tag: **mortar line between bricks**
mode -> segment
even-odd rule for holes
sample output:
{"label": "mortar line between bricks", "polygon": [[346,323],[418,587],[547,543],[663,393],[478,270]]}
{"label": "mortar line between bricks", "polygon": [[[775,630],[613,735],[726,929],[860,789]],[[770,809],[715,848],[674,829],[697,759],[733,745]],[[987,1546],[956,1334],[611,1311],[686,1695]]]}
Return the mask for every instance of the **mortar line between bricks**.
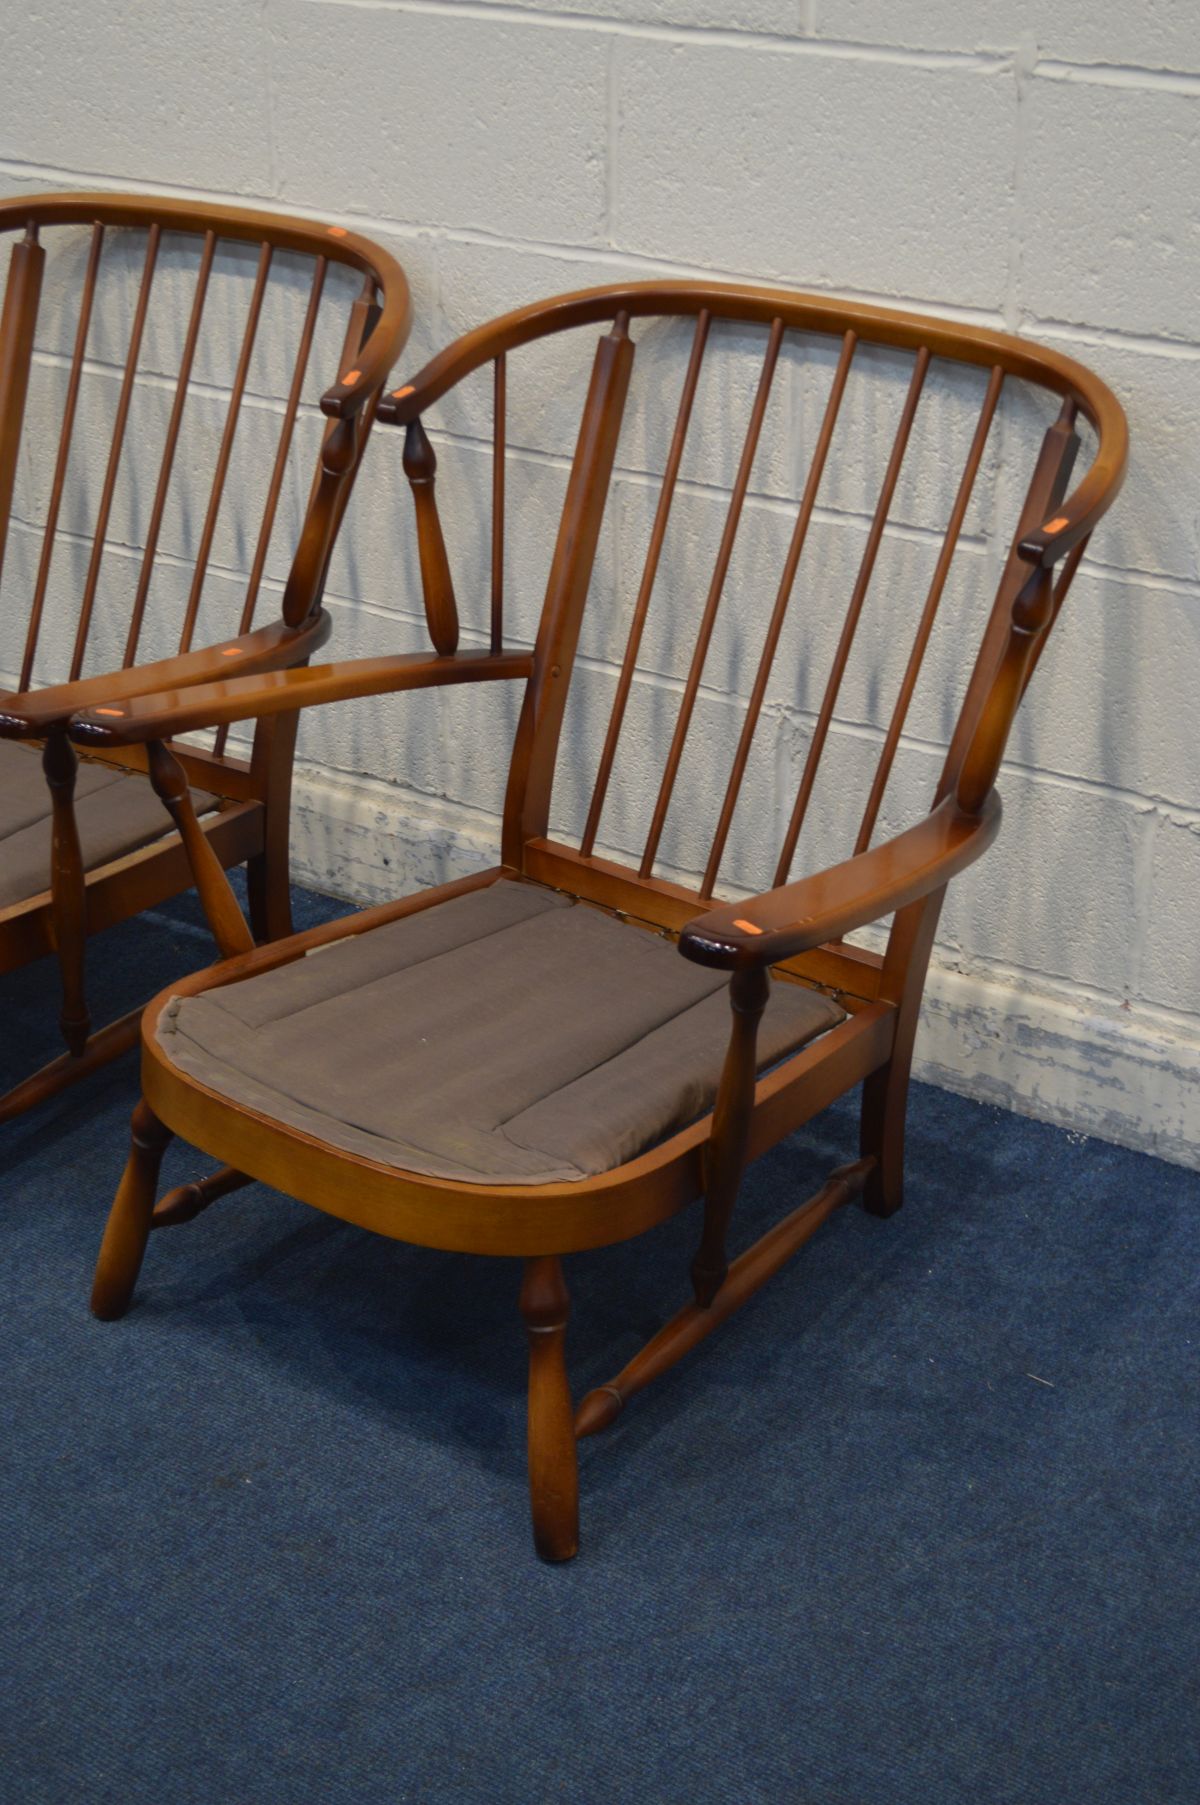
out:
{"label": "mortar line between bricks", "polygon": [[1156,809],[1142,826],[1133,852],[1131,888],[1135,900],[1133,930],[1128,951],[1129,986],[1131,992],[1136,992],[1142,981],[1151,926],[1151,905],[1155,856],[1163,820],[1162,814]]}
{"label": "mortar line between bricks", "polygon": [[[885,536],[940,547],[944,539],[944,529],[889,519],[884,525]],[[562,453],[547,453],[509,441],[509,453],[534,466],[569,472],[574,459]],[[867,531],[873,517],[871,512],[837,508],[825,503],[813,508],[813,518],[823,524],[849,524]],[[799,503],[798,498],[748,487],[745,500],[760,505],[762,510],[794,517]],[[675,492],[728,505],[730,488],[698,479],[678,477]],[[475,451],[491,451],[490,440],[431,427],[428,434],[435,446],[449,445]],[[662,485],[662,473],[619,464],[614,466],[614,478],[657,492]],[[959,535],[958,546],[977,554],[986,549],[987,535],[964,533]]]}
{"label": "mortar line between bricks", "polygon": [[[1034,783],[1097,795],[1130,807],[1161,810],[1182,824],[1200,824],[1200,811],[1157,793],[1136,792],[1098,780],[1006,757],[1000,771],[1016,773]],[[398,605],[390,606],[327,589],[324,598],[329,605],[386,622],[397,621],[426,631],[425,615]],[[886,730],[872,723],[838,718],[831,724],[831,735],[882,745]],[[684,680],[666,673],[641,669],[636,672],[634,681],[646,688],[669,694],[682,694]],[[765,711],[767,718],[786,719],[802,726],[816,722],[816,711],[777,701]],[[946,752],[946,743],[905,732],[900,737],[897,747],[941,758]],[[620,662],[580,652],[575,656],[578,668],[616,678]],[[702,681],[697,692],[702,699],[715,703],[744,702],[744,698]],[[136,562],[143,556],[142,548],[118,541],[108,541],[105,548],[123,561]],[[246,581],[246,573],[210,560],[209,572],[236,586]],[[167,568],[191,571],[195,561],[160,549],[155,560]],[[89,547],[90,537],[59,528],[55,541]],[[464,623],[461,630],[463,638],[483,646],[488,638],[484,630]],[[42,529],[14,515],[12,525],[20,533],[41,539]],[[286,582],[264,575],[261,586],[264,592],[281,595]],[[530,649],[532,641],[511,633],[506,636],[508,650]]]}
{"label": "mortar line between bricks", "polygon": [[[962,951],[954,941],[938,939],[936,963],[946,974],[1014,990],[1016,1006],[1037,1006],[1040,1002],[1067,1003],[1103,1019],[1126,1035],[1132,1023],[1145,1032],[1170,1032],[1200,1047],[1200,1034],[1195,1017],[1145,998],[1131,996],[1018,961]],[[490,836],[500,825],[501,815],[471,802],[423,789],[412,781],[369,775],[350,767],[322,764],[297,756],[296,778],[324,787],[340,787],[360,796],[370,807],[390,809],[410,817],[419,807],[432,808],[443,831],[470,836],[484,828]],[[667,881],[695,885],[701,872],[661,861],[656,872]],[[597,846],[598,856],[621,858],[638,849],[602,841]],[[722,889],[741,897],[751,893],[747,886],[723,885]],[[873,927],[863,932],[873,943],[883,939],[883,930]],[[1025,979],[1039,980],[1037,991],[1031,995]],[[554,837],[574,845],[573,837],[566,833]]]}
{"label": "mortar line between bricks", "polygon": [[606,238],[609,245],[613,244],[616,232],[616,206],[618,187],[618,169],[617,165],[621,110],[620,103],[618,58],[620,53],[619,41],[614,37],[608,48],[606,63],[606,135],[605,158],[605,218]]}
{"label": "mortar line between bricks", "polygon": [[1115,65],[1099,63],[1081,64],[1065,60],[1040,59],[1035,72],[1041,78],[1061,82],[1125,88],[1133,90],[1166,92],[1194,96],[1200,95],[1200,74],[1151,68],[1138,65]]}
{"label": "mortar line between bricks", "polygon": [[[178,374],[138,368],[135,375],[135,385],[144,389],[161,390],[174,394],[178,385]],[[255,391],[248,386],[242,392],[242,404],[254,411],[269,413],[281,418],[287,410],[285,403],[274,396]],[[188,385],[188,395],[227,403],[231,397],[231,389],[192,376]],[[86,356],[79,366],[85,375],[121,381],[125,366]],[[69,369],[73,367],[73,356],[69,353],[35,349],[31,361],[35,365],[50,369]],[[319,404],[302,400],[297,407],[298,417],[324,420]]]}
{"label": "mortar line between bricks", "polygon": [[[1132,582],[1138,587],[1200,600],[1200,580],[1132,564],[1119,564],[1088,556],[1083,561],[1079,574],[1111,582]],[[564,454],[550,453],[513,441],[508,450],[517,460],[534,466],[568,470],[572,461]],[[483,453],[491,450],[491,440],[439,427],[430,427],[432,442]],[[870,514],[821,504],[814,511],[819,524],[867,526]],[[942,530],[903,522],[888,522],[886,533],[913,542],[940,542]],[[727,500],[729,491],[718,484],[680,477],[679,489],[700,499]],[[246,389],[242,404],[257,412],[281,416],[285,407],[275,398]],[[773,512],[795,509],[792,499],[763,490],[750,490],[747,499]],[[641,487],[652,487],[661,482],[660,474],[618,464],[614,474]],[[173,394],[177,379],[164,373],[138,371],[137,385]],[[226,388],[193,378],[188,393],[223,403],[230,397]],[[119,380],[121,367],[89,358],[82,366],[86,374]],[[66,353],[34,352],[33,363],[50,368],[69,368],[71,360]],[[988,533],[962,534],[959,546],[976,553],[988,549]],[[297,417],[323,422],[324,417],[316,403],[301,402]],[[37,522],[24,522],[32,530],[38,530]]]}
{"label": "mortar line between bricks", "polygon": [[1024,175],[1029,127],[1028,89],[1036,61],[1036,44],[1023,41],[1014,58],[1013,69],[1015,114],[1013,140],[1013,155],[1004,312],[1006,326],[1011,332],[1019,322],[1024,239],[1020,201]]}
{"label": "mortar line between bricks", "polygon": [[[1030,764],[1017,758],[1006,757],[1000,770],[1036,783],[1051,782],[1058,788],[1084,791],[1135,809],[1154,810],[1185,825],[1200,824],[1200,811],[1162,795],[1132,791],[1095,779]],[[425,633],[428,626],[423,612],[400,605],[387,605],[327,592],[326,599],[335,607],[364,612],[384,622],[398,620]],[[831,723],[831,735],[882,745],[886,730],[873,723],[837,718]],[[634,683],[663,694],[681,695],[686,682],[665,672],[643,669],[635,670]],[[818,712],[775,700],[764,705],[764,719],[788,720],[802,727],[816,722]],[[948,742],[933,740],[904,731],[897,747],[938,758],[944,757]],[[616,678],[620,663],[579,650],[575,665],[594,674]],[[700,680],[698,697],[714,703],[744,703],[746,698]],[[462,639],[483,648],[488,642],[488,630],[464,622],[461,629]],[[530,649],[533,642],[513,633],[506,636],[507,649]],[[284,585],[276,580],[273,587],[281,591]]]}
{"label": "mortar line between bricks", "polygon": [[[1185,807],[1166,798],[1136,793],[1095,780],[1006,759],[1001,769],[1014,771],[1036,782],[1098,794],[1120,802],[1170,810],[1173,815],[1190,813]],[[394,618],[424,628],[424,616],[399,607],[387,608],[327,590],[326,600],[353,610],[367,609],[375,618]],[[833,722],[832,734],[882,744],[886,731],[872,723],[841,719]],[[636,678],[647,687],[671,694],[683,693],[684,680],[661,672],[639,671]],[[940,757],[945,755],[946,744],[904,732],[899,747]],[[579,667],[602,675],[616,676],[620,663],[579,652],[575,661]],[[816,711],[775,702],[772,715],[802,725],[816,720]],[[106,549],[125,561],[134,562],[142,558],[144,549],[119,541],[106,541]],[[195,561],[160,549],[155,561],[167,568],[192,570]],[[236,585],[247,580],[244,572],[210,561],[209,572]],[[727,691],[702,682],[698,693],[709,701],[727,703],[732,699]],[[91,537],[59,528],[55,541],[90,547]],[[12,523],[19,533],[42,538],[42,529],[15,515]],[[261,589],[281,595],[286,582],[264,575]],[[483,643],[483,631],[464,627],[463,632]],[[509,634],[512,646],[518,649],[531,643]]]}
{"label": "mortar line between bricks", "polygon": [[[1015,960],[962,953],[952,942],[937,940],[938,966],[954,975],[1013,988],[1018,1007],[1044,1000],[1068,1003],[1092,1013],[1118,1018],[1123,1036],[1128,1030],[1130,1014],[1135,1010],[1137,1023],[1148,1031],[1173,1031],[1200,1048],[1200,1040],[1196,1020],[1152,1001],[1078,980]],[[1032,996],[1025,979],[1041,980]]]}
{"label": "mortar line between bricks", "polygon": [[1102,560],[1085,557],[1079,567],[1079,576],[1084,577],[1090,576],[1104,581],[1131,584],[1136,587],[1176,595],[1200,602],[1200,579],[1185,578],[1147,570],[1142,567],[1111,564]]}
{"label": "mortar line between bricks", "polygon": [[[613,265],[618,272],[635,271],[653,277],[743,282],[765,280],[761,275],[748,276],[745,271],[663,258],[628,248],[519,238],[472,228],[362,214],[339,215],[363,233],[488,248],[559,261]],[[226,205],[261,204],[283,208],[294,217],[324,223],[335,217],[334,212],[274,196],[158,183],[147,184],[93,170],[80,170],[0,157],[0,171],[22,179],[39,178],[55,184],[78,185],[85,181],[106,192],[159,195],[165,198],[208,201]],[[1095,347],[1107,346],[1191,361],[1200,359],[1200,342],[1174,336],[1132,333],[1109,325],[1064,321],[1023,306],[1019,333],[1034,338],[1043,332]],[[775,274],[765,279],[801,293],[833,297],[902,310],[918,310],[935,318],[1007,330],[1003,309],[943,303],[929,297],[903,293],[888,294],[847,284],[832,285]],[[327,4],[333,0],[310,0]]]}
{"label": "mortar line between bricks", "polygon": [[260,0],[260,23],[263,37],[266,79],[265,112],[268,175],[272,194],[279,194],[279,170],[275,123],[275,80],[274,37],[271,20],[272,0]]}
{"label": "mortar line between bricks", "polygon": [[302,0],[300,4],[441,18],[454,17],[529,27],[626,37],[649,41],[754,50],[766,49],[776,54],[821,56],[830,59],[985,73],[1001,71],[1010,59],[1006,52],[919,49],[901,45],[871,44],[839,39],[800,38],[784,33],[672,22],[660,24],[626,20],[600,12],[575,12],[525,8],[508,0]]}
{"label": "mortar line between bricks", "polygon": [[104,191],[245,206],[247,202],[285,208],[294,218],[326,223],[336,218],[349,222],[354,230],[364,233],[513,251],[570,262],[612,264],[620,274],[631,270],[646,278],[681,279],[779,284],[799,294],[836,297],[900,310],[915,309],[939,319],[1000,329],[1005,325],[1001,311],[969,305],[948,305],[931,298],[898,293],[889,295],[845,285],[802,284],[782,273],[748,276],[745,271],[663,258],[632,249],[585,243],[570,243],[521,238],[470,227],[393,219],[359,213],[338,214],[285,198],[159,183],[145,184],[91,170],[74,170],[0,158],[0,171],[28,180],[31,176],[67,186],[85,181]]}
{"label": "mortar line between bricks", "polygon": [[1158,356],[1193,362],[1200,360],[1200,342],[1178,337],[1131,333],[1106,325],[1082,324],[1039,315],[1027,308],[1022,308],[1021,331],[1028,329],[1030,336],[1045,334],[1092,349],[1101,350],[1110,345],[1115,348],[1134,351],[1146,356]]}

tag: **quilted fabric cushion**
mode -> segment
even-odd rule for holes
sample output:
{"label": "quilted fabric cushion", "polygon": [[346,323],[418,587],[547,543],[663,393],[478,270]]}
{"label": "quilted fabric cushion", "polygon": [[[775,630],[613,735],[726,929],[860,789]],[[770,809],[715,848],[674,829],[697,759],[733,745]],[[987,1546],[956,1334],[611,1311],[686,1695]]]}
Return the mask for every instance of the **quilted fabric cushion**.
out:
{"label": "quilted fabric cushion", "polygon": [[[196,997],[174,1000],[160,1019],[159,1042],[172,1062],[214,1090],[330,1144],[406,1170],[478,1183],[549,1183],[599,1174],[625,1162],[711,1108],[729,1035],[726,975],[691,964],[665,938],[533,885],[505,880],[328,946],[285,966]],[[769,1065],[844,1019],[844,1011],[824,995],[777,980],[759,1032],[760,1064]]]}

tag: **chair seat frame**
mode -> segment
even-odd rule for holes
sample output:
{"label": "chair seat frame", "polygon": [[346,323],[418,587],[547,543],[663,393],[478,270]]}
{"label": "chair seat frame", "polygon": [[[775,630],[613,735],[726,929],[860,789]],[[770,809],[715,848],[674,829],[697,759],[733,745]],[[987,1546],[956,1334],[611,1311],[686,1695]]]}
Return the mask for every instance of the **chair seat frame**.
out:
{"label": "chair seat frame", "polygon": [[[23,688],[0,696],[0,735],[39,747],[50,796],[52,847],[46,887],[0,911],[0,975],[49,953],[57,957],[63,998],[59,1021],[68,1051],[0,1097],[0,1121],[20,1115],[134,1045],[141,1007],[94,1032],[86,999],[85,947],[89,936],[188,889],[193,879],[180,836],[165,813],[161,837],[91,869],[84,865],[75,810],[77,755],[66,728],[81,708],[110,706],[132,696],[214,681],[233,667],[249,676],[303,665],[326,642],[332,622],[321,604],[329,561],[386,378],[407,337],[411,309],[406,277],[386,251],[339,225],[324,226],[264,212],[145,196],[69,193],[28,196],[0,203],[0,232],[24,233],[12,249],[0,334],[0,569],[9,525],[46,254],[40,235],[59,226],[89,226],[91,247],[41,566],[27,634]],[[158,251],[164,232],[200,240],[200,270],[123,668],[88,677],[79,675]],[[29,688],[105,234],[131,228],[147,233],[147,249],[70,680],[49,687]],[[257,246],[259,264],[222,444],[180,652],[177,656],[139,665],[136,652],[213,256],[223,240]],[[280,250],[313,259],[313,285],[240,633],[220,643],[192,650],[190,639],[271,259]],[[264,940],[290,932],[288,831],[295,718],[264,724],[248,760],[226,753],[223,735],[212,752],[185,745],[174,749],[188,782],[219,798],[198,826],[224,868],[246,863],[254,931]],[[251,616],[277,504],[327,269],[332,263],[363,273],[362,291],[352,308],[336,377],[320,399],[328,424],[278,620],[255,628]],[[136,774],[147,770],[144,748],[91,753]]]}
{"label": "chair seat frame", "polygon": [[[521,681],[526,686],[511,768],[499,867],[255,951],[216,861],[197,875],[225,960],[171,988],[170,996],[197,995],[492,882],[538,883],[675,939],[682,956],[729,972],[730,1038],[713,1111],[614,1170],[570,1184],[479,1186],[405,1172],[334,1148],[217,1093],[172,1066],[155,1037],[167,993],[150,1006],[143,1023],[143,1100],[135,1114],[133,1151],[109,1221],[96,1274],[92,1308],[109,1318],[127,1309],[151,1228],[183,1221],[250,1178],[261,1179],[333,1215],[416,1245],[524,1258],[520,1306],[529,1339],[529,1469],[535,1547],[545,1559],[570,1559],[578,1545],[577,1440],[609,1425],[631,1396],[675,1363],[759,1288],[834,1211],[854,1198],[884,1217],[901,1205],[905,1103],[921,994],[946,885],[993,843],[1002,814],[995,782],[1012,720],[1093,527],[1120,488],[1126,452],[1124,415],[1106,387],[1074,361],[997,333],[781,291],[700,284],[645,284],[568,295],[510,315],[461,339],[379,406],[378,419],[406,428],[405,465],[414,486],[426,612],[436,652],[326,666],[130,700],[116,719],[83,713],[71,729],[85,747],[155,746],[197,724],[273,715],[339,699],[464,682]],[[710,884],[693,890],[595,855],[593,823],[578,848],[548,836],[550,794],[565,697],[613,462],[631,355],[630,319],[666,313],[751,320],[824,332],[982,364],[994,372],[1019,374],[1064,397],[1063,411],[1045,438],[930,814],[908,830],[833,867],[734,904],[714,905]],[[505,652],[497,607],[490,653],[457,651],[457,614],[434,496],[434,464],[420,416],[446,390],[490,358],[497,363],[497,447],[502,468],[504,357],[515,346],[567,325],[611,321],[598,349],[534,651]],[[573,1407],[564,1359],[568,1298],[561,1257],[634,1237],[702,1198],[704,1219],[692,1271],[693,1297],[616,1378]],[[744,1166],[860,1082],[864,1085],[859,1158],[835,1171],[817,1193],[730,1264],[725,1243]],[[846,1019],[759,1077],[756,1026],[769,1001],[772,976],[835,994]],[[173,1132],[226,1163],[209,1179],[154,1200],[160,1158]],[[1091,469],[1068,497],[1076,409],[1092,421],[1099,443]],[[847,934],[890,915],[893,922],[882,954],[848,944]]]}

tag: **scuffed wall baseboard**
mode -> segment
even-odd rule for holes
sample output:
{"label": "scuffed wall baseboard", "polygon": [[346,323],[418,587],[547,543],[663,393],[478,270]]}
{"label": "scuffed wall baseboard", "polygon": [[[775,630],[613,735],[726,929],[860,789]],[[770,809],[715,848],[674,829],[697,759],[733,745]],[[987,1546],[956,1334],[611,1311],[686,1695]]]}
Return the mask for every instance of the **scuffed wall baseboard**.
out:
{"label": "scuffed wall baseboard", "polygon": [[[1193,1031],[1137,1009],[1128,1010],[1039,987],[1024,974],[983,976],[934,962],[927,987],[914,1067],[917,1077],[960,1094],[1200,1169],[1200,1040]],[[366,906],[495,864],[499,831],[493,818],[372,780],[303,769],[297,771],[291,860],[295,881]]]}

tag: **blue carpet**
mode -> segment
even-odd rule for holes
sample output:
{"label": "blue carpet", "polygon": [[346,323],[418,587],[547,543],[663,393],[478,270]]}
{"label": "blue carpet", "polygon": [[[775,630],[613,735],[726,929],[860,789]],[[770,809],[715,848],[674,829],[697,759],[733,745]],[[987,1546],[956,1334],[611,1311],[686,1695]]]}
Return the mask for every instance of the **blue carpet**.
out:
{"label": "blue carpet", "polygon": [[[583,1554],[565,1569],[539,1565],[527,1534],[518,1264],[440,1255],[378,1240],[257,1187],[152,1240],[136,1308],[120,1325],[94,1323],[84,1302],[102,1222],[122,1163],[135,1076],[127,1061],[2,1132],[5,1182],[0,1312],[4,1429],[0,1793],[7,1802],[234,1805],[531,1805],[558,1800],[600,1805],[975,1805],[1196,1805],[1200,1791],[1194,1688],[1200,1667],[1195,1376],[1200,1177],[921,1087],[912,1101],[908,1207],[889,1223],[845,1210],[749,1308],[582,1451]],[[696,1223],[684,1218],[637,1243],[569,1261],[576,1394],[613,1373],[680,1300]],[[93,942],[98,1011],[132,1002],[211,956],[192,901]],[[739,1212],[743,1240],[787,1210],[856,1145],[852,1099],[754,1167]],[[45,965],[5,979],[4,1083],[53,1051],[54,974]],[[199,1174],[208,1162],[175,1146],[163,1183]],[[319,898],[298,898],[301,926],[337,911]]]}

